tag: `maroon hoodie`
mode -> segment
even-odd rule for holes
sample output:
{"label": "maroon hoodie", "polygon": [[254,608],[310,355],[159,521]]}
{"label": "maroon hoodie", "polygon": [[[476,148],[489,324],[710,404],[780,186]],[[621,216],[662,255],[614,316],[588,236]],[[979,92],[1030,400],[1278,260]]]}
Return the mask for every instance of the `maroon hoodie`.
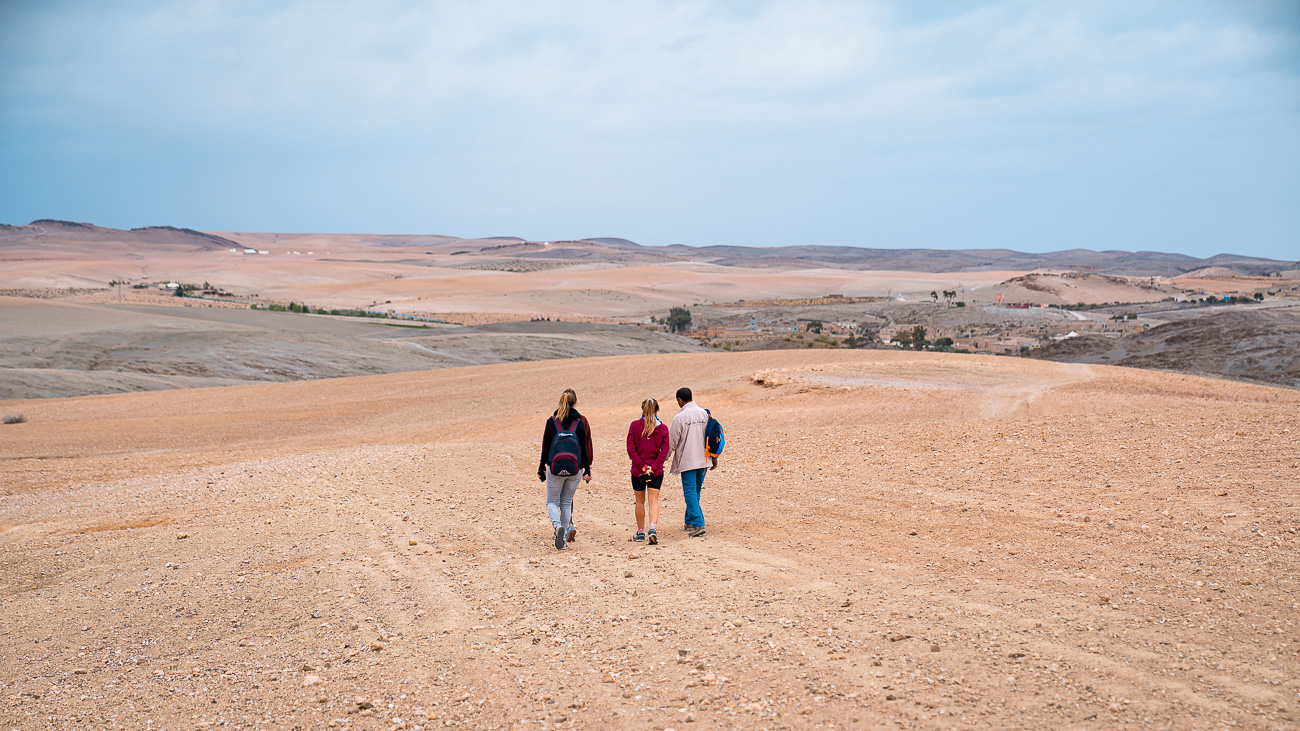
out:
{"label": "maroon hoodie", "polygon": [[653,475],[662,475],[664,471],[664,464],[670,452],[668,427],[661,422],[658,423],[649,437],[643,436],[645,422],[639,418],[630,423],[627,439],[627,451],[632,463],[631,475],[641,475],[647,465],[651,467]]}

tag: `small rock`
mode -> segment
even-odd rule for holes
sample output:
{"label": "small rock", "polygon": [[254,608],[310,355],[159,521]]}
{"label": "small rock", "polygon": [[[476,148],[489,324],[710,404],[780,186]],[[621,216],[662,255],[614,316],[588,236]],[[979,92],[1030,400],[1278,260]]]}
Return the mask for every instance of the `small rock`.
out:
{"label": "small rock", "polygon": [[894,635],[888,638],[892,642],[897,642],[909,639],[912,637],[910,635],[897,634],[899,635]]}
{"label": "small rock", "polygon": [[409,543],[410,546],[414,546],[418,545],[418,541],[415,539],[409,539],[408,543]]}
{"label": "small rock", "polygon": [[633,573],[629,570],[625,571],[624,578],[631,578],[633,577]]}
{"label": "small rock", "polygon": [[940,652],[940,646],[936,644],[937,645],[931,645],[930,651],[933,652]]}
{"label": "small rock", "polygon": [[896,696],[892,694],[888,694],[885,696],[885,700],[890,701],[896,700]]}
{"label": "small rock", "polygon": [[322,682],[322,678],[320,676],[312,675],[306,675],[303,681],[303,686],[308,687],[313,686]]}
{"label": "small rock", "polygon": [[371,650],[376,652],[383,651],[386,647],[383,643],[379,642],[374,642],[369,645]]}
{"label": "small rock", "polygon": [[73,674],[80,675],[88,674],[89,670],[84,668],[77,668],[73,670]]}
{"label": "small rock", "polygon": [[914,536],[918,534],[919,533],[915,530],[910,530],[908,533],[909,536]]}
{"label": "small rock", "polygon": [[186,539],[190,536],[188,535],[190,534],[182,532],[177,534],[177,540],[181,540]]}
{"label": "small rock", "polygon": [[321,612],[319,610],[315,610],[310,613],[311,618],[321,618],[322,616]]}
{"label": "small rock", "polygon": [[642,556],[638,553],[634,552],[627,554],[627,559],[638,559]]}
{"label": "small rock", "polygon": [[601,682],[604,683],[614,683],[616,680],[613,674],[608,672],[603,674]]}

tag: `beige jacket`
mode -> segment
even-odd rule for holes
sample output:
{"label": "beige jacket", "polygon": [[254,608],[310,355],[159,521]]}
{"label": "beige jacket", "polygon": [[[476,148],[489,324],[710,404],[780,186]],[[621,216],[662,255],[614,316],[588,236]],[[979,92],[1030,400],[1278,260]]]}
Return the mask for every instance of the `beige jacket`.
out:
{"label": "beige jacket", "polygon": [[685,471],[710,467],[710,462],[706,453],[706,441],[705,436],[708,419],[708,413],[693,401],[684,406],[672,420],[669,431],[672,453],[671,474],[678,474]]}

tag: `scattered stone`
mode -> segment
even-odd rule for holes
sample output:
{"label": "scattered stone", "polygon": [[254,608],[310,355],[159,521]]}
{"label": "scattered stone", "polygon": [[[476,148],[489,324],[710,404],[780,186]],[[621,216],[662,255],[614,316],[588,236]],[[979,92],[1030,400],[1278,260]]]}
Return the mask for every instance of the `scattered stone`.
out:
{"label": "scattered stone", "polygon": [[633,573],[629,570],[625,571],[624,578],[631,578],[633,577]]}
{"label": "scattered stone", "polygon": [[932,645],[931,646],[930,650],[933,654],[933,652],[940,652],[940,646],[936,644]]}
{"label": "scattered stone", "polygon": [[415,539],[409,539],[408,543],[409,543],[410,546],[414,546],[418,545],[418,541]]}
{"label": "scattered stone", "polygon": [[381,642],[372,642],[369,647],[373,651],[378,652],[382,651],[386,649],[386,645]]}
{"label": "scattered stone", "polygon": [[915,530],[910,530],[908,533],[909,536],[914,536],[918,534],[919,533]]}
{"label": "scattered stone", "polygon": [[84,668],[77,668],[73,670],[73,674],[79,675],[83,675],[88,674],[89,670]]}
{"label": "scattered stone", "polygon": [[322,677],[315,675],[308,675],[304,677],[303,684],[304,687],[308,687],[316,685],[322,682]]}
{"label": "scattered stone", "polygon": [[638,559],[642,556],[638,553],[634,552],[627,554],[627,559]]}
{"label": "scattered stone", "polygon": [[909,639],[911,638],[911,635],[898,634],[889,637],[890,642],[897,642]]}
{"label": "scattered stone", "polygon": [[189,534],[187,533],[182,532],[177,534],[177,540],[181,540],[189,538]]}
{"label": "scattered stone", "polygon": [[311,618],[315,618],[319,619],[323,616],[319,610],[315,610],[310,613]]}

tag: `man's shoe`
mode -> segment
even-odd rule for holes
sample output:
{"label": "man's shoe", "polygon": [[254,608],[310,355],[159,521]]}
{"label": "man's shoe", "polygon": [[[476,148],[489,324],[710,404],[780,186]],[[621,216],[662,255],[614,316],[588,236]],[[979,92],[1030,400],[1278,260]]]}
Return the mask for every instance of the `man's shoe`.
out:
{"label": "man's shoe", "polygon": [[705,535],[706,532],[704,526],[692,526],[687,532],[688,537],[699,537]]}

